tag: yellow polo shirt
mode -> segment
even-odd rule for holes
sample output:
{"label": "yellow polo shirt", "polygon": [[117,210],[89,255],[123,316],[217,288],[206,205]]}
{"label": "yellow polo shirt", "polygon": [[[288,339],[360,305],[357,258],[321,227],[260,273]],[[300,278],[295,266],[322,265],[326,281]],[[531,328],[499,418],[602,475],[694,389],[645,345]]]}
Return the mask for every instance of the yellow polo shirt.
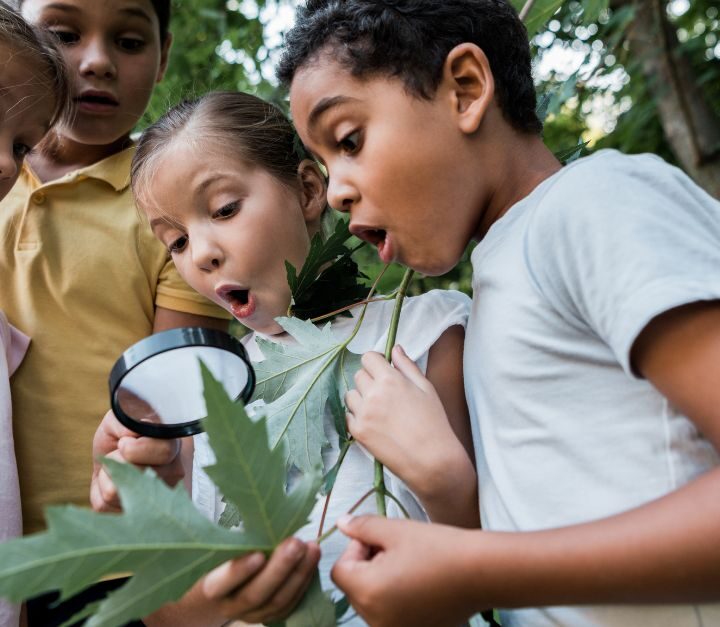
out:
{"label": "yellow polo shirt", "polygon": [[115,360],[131,344],[152,333],[155,306],[188,313],[227,318],[227,314],[196,293],[179,277],[163,245],[155,239],[146,223],[140,219],[128,186],[132,147],[100,162],[44,184],[25,166],[14,188],[0,204],[0,304],[11,323],[31,337],[30,351],[12,379],[14,437],[19,471],[25,534],[44,529],[43,507],[51,504],[74,503],[88,506],[92,462],[91,449],[93,434],[109,406],[107,377]]}

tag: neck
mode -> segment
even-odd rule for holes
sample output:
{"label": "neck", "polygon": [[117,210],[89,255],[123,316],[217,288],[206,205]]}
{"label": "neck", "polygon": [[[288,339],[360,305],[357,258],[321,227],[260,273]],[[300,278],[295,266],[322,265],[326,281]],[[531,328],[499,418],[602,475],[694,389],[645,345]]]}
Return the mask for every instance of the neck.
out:
{"label": "neck", "polygon": [[115,154],[128,147],[131,143],[128,135],[122,137],[110,144],[96,145],[90,145],[77,142],[62,135],[51,133],[43,142],[36,153],[29,156],[29,163],[36,175],[44,182],[57,179],[70,172],[89,166]]}
{"label": "neck", "polygon": [[513,205],[527,196],[541,183],[561,169],[562,165],[554,155],[544,144],[541,136],[521,133],[505,125],[505,132],[490,143],[483,159],[485,163],[492,163],[493,182],[485,199],[485,207],[474,239],[481,240],[492,225],[504,215]]}

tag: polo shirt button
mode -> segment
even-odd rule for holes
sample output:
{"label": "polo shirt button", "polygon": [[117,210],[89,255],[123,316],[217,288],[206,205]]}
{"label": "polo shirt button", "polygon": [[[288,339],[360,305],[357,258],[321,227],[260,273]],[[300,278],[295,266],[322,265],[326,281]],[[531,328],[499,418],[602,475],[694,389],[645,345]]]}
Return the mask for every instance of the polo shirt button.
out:
{"label": "polo shirt button", "polygon": [[33,194],[32,199],[34,203],[39,205],[44,203],[46,199],[46,195],[42,192],[35,192],[37,193]]}

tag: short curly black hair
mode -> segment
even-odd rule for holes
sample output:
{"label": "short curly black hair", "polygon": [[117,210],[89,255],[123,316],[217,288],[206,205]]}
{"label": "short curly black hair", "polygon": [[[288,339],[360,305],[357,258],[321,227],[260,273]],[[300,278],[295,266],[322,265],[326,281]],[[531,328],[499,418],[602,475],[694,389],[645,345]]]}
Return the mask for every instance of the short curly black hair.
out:
{"label": "short curly black hair", "polygon": [[465,42],[475,43],[486,53],[494,77],[497,102],[508,122],[519,131],[539,134],[543,127],[536,113],[536,95],[531,73],[531,62],[527,32],[513,7],[505,0],[309,0],[297,9],[296,24],[286,35],[284,52],[277,69],[278,79],[288,87],[298,70],[322,51],[330,49],[335,58],[356,77],[382,75],[400,78],[410,93],[425,100],[431,98],[438,87],[447,55],[455,46]]}

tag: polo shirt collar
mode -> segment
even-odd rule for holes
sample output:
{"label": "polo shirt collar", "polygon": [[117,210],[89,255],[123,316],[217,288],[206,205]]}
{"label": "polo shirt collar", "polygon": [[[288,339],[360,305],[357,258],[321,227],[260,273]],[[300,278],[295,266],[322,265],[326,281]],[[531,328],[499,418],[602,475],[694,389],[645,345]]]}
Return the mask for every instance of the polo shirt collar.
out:
{"label": "polo shirt collar", "polygon": [[132,159],[135,152],[135,144],[129,147],[96,163],[79,170],[74,174],[102,180],[109,184],[118,192],[125,190],[130,185],[130,168]]}

